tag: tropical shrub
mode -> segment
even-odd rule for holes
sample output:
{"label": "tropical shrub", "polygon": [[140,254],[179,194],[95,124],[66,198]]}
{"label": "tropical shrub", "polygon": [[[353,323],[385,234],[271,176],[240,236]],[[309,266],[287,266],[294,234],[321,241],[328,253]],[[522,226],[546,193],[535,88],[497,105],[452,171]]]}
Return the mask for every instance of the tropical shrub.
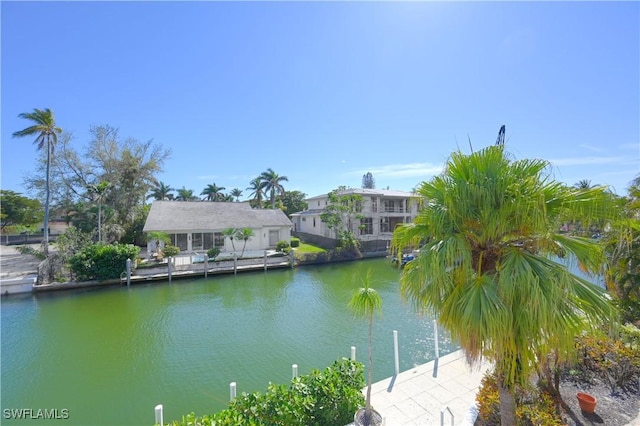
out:
{"label": "tropical shrub", "polygon": [[214,260],[220,253],[221,250],[217,247],[213,247],[207,251],[207,255],[210,260]]}
{"label": "tropical shrub", "polygon": [[232,400],[228,408],[216,413],[199,417],[192,413],[185,416],[179,421],[174,421],[170,426],[234,426],[238,425],[269,426],[345,425],[351,422],[356,411],[365,401],[360,389],[365,385],[363,364],[343,358],[323,371],[314,370],[308,375],[293,379],[290,386],[270,384],[266,392],[244,393]]}
{"label": "tropical shrub", "polygon": [[178,247],[171,245],[167,245],[162,249],[163,257],[173,257],[180,253],[180,249]]}
{"label": "tropical shrub", "polygon": [[640,374],[640,352],[630,344],[626,344],[621,340],[612,338],[603,332],[595,332],[581,336],[576,339],[577,361],[571,368],[575,376],[585,378],[591,381],[600,380],[608,385],[613,394],[621,389],[625,390],[630,386],[636,384]]}
{"label": "tropical shrub", "polygon": [[300,239],[295,237],[292,237],[290,240],[290,245],[292,248],[299,247],[300,243]]}
{"label": "tropical shrub", "polygon": [[122,272],[126,270],[126,260],[129,259],[135,260],[138,256],[140,251],[139,247],[128,244],[115,244],[111,245],[97,244],[92,244],[82,249],[77,253],[71,257],[69,261],[71,270],[77,279],[81,281],[92,280],[101,280],[115,279],[119,278]]}
{"label": "tropical shrub", "polygon": [[290,249],[290,245],[289,242],[285,240],[280,240],[282,241],[278,241],[276,245],[276,250],[280,252],[288,253]]}
{"label": "tropical shrub", "polygon": [[[516,401],[516,426],[560,426],[564,425],[561,415],[558,412],[553,397],[546,391],[542,389],[533,387],[524,388],[518,386],[515,393]],[[477,425],[496,425],[500,424],[500,401],[498,388],[495,373],[487,373],[482,380],[480,388],[476,397],[479,412]]]}

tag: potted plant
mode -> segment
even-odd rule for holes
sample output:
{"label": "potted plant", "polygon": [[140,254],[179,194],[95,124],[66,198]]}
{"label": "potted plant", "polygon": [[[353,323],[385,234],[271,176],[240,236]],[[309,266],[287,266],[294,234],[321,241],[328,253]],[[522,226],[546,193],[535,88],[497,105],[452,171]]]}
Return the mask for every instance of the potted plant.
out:
{"label": "potted plant", "polygon": [[577,397],[579,404],[581,410],[586,413],[590,414],[594,413],[597,402],[597,399],[593,396],[589,394],[582,392],[578,392]]}
{"label": "potted plant", "polygon": [[368,342],[368,352],[369,362],[367,388],[365,403],[365,407],[360,409],[355,414],[353,423],[357,426],[365,426],[382,425],[382,416],[371,407],[371,393],[373,365],[372,343],[373,320],[375,312],[380,312],[382,301],[380,296],[375,289],[370,287],[371,277],[372,273],[370,270],[362,280],[363,286],[356,291],[349,302],[349,307],[353,310],[356,315],[367,319],[369,323]]}

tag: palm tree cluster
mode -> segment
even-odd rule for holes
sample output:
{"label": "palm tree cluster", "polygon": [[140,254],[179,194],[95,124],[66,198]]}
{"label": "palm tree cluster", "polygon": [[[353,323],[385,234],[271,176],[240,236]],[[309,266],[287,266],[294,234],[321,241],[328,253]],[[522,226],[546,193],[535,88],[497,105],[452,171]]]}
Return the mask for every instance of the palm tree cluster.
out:
{"label": "palm tree cluster", "polygon": [[[244,191],[238,188],[231,189],[229,193],[225,193],[226,188],[222,186],[218,186],[215,182],[206,186],[200,194],[201,198],[196,195],[193,190],[183,187],[179,189],[175,189],[164,183],[159,181],[151,190],[147,198],[157,200],[194,201],[229,202],[238,202]],[[264,200],[268,195],[271,208],[276,208],[276,196],[285,194],[285,190],[282,183],[289,180],[286,176],[281,176],[272,169],[269,168],[258,176],[250,181],[250,186],[245,189],[251,191],[249,195],[249,200],[253,207],[258,208],[265,207]]]}

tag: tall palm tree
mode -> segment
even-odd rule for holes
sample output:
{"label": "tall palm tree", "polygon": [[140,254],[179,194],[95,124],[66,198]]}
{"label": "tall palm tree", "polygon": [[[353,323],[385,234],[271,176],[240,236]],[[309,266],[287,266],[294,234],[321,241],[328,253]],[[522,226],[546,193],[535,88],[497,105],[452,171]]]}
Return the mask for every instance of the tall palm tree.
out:
{"label": "tall palm tree", "polygon": [[556,182],[547,177],[548,162],[541,160],[509,161],[502,146],[491,146],[467,156],[459,152],[452,154],[443,174],[419,185],[416,195],[423,198],[424,204],[413,224],[402,224],[394,232],[392,246],[400,253],[403,248],[426,241],[417,258],[406,265],[401,276],[401,291],[418,309],[431,312],[461,345],[469,360],[474,361],[484,356],[493,361],[499,378],[500,411],[503,425],[515,425],[514,385],[526,382],[553,348],[565,355],[570,353],[574,337],[588,325],[608,319],[613,311],[605,291],[588,281],[569,272],[562,259],[575,260],[587,272],[602,272],[605,258],[602,248],[591,239],[558,233],[560,223],[574,219],[591,220],[612,214],[611,196],[601,187],[581,191]]}
{"label": "tall palm tree", "polygon": [[289,180],[286,176],[280,176],[274,171],[270,168],[269,168],[261,174],[259,178],[261,182],[261,185],[264,191],[270,193],[271,208],[275,210],[275,198],[276,194],[283,194],[285,190],[281,183],[281,182]]}
{"label": "tall palm tree", "polygon": [[189,189],[186,189],[184,186],[176,191],[178,194],[175,199],[177,201],[193,201],[198,200],[198,196],[194,195],[193,190]]}
{"label": "tall palm tree", "polygon": [[106,181],[101,181],[100,183],[91,185],[89,186],[88,190],[91,195],[98,203],[98,242],[102,242],[102,204],[105,196],[110,188],[110,183]]}
{"label": "tall palm tree", "polygon": [[357,316],[365,318],[369,322],[368,335],[368,358],[369,363],[368,376],[368,383],[365,404],[365,414],[363,424],[371,424],[372,417],[371,400],[371,391],[373,372],[372,338],[373,328],[373,324],[374,314],[381,311],[382,301],[381,297],[377,291],[370,287],[371,282],[372,272],[368,271],[364,278],[362,278],[363,287],[359,288],[353,295],[349,302],[349,306]]}
{"label": "tall palm tree", "polygon": [[205,197],[204,199],[208,201],[220,201],[225,195],[221,192],[227,188],[223,187],[218,187],[215,183],[207,185],[200,195],[204,195]]}
{"label": "tall palm tree", "polygon": [[147,199],[153,198],[158,201],[167,200],[173,200],[173,194],[174,188],[171,187],[160,181],[152,188],[150,193],[147,197]]}
{"label": "tall palm tree", "polygon": [[241,189],[237,188],[233,188],[230,192],[230,195],[235,198],[236,203],[237,202],[239,201],[239,197],[242,196],[243,191]]}
{"label": "tall palm tree", "polygon": [[44,254],[48,256],[49,234],[49,228],[48,224],[49,220],[51,158],[53,154],[54,147],[58,140],[58,136],[63,130],[56,126],[54,114],[49,108],[42,110],[36,108],[30,113],[21,113],[17,117],[32,121],[34,124],[22,130],[14,132],[11,136],[15,137],[36,136],[34,143],[37,144],[37,149],[40,150],[46,146],[47,151],[46,164],[45,191],[44,233],[43,248]]}
{"label": "tall palm tree", "polygon": [[574,184],[574,187],[578,189],[589,189],[592,187],[591,182],[590,180],[584,179],[583,179]]}
{"label": "tall palm tree", "polygon": [[253,191],[249,196],[251,200],[252,200],[254,204],[254,208],[262,208],[262,201],[264,197],[264,192],[261,181],[260,177],[257,177],[250,181],[250,186],[245,189]]}

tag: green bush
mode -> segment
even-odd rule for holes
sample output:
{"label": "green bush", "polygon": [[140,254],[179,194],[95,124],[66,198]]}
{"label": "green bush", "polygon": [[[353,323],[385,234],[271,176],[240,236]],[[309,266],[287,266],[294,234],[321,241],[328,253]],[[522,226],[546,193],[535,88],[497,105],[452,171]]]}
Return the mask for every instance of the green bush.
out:
{"label": "green bush", "polygon": [[214,260],[220,253],[221,250],[217,247],[213,247],[207,251],[207,255],[210,260]]}
{"label": "green bush", "polygon": [[276,250],[280,252],[283,252],[288,253],[288,249],[290,249],[290,245],[288,241],[284,240],[280,240],[282,241],[278,241],[276,245]]}
{"label": "green bush", "polygon": [[115,244],[111,245],[97,244],[93,244],[82,249],[70,258],[70,267],[77,280],[83,281],[90,280],[104,280],[120,278],[121,273],[126,270],[126,259],[132,259],[132,263],[138,256],[140,251],[139,247],[129,244]]}
{"label": "green bush", "polygon": [[361,391],[365,384],[363,364],[343,358],[323,371],[315,370],[308,375],[293,379],[290,387],[270,384],[266,393],[255,392],[250,394],[244,393],[233,400],[227,409],[214,414],[198,417],[193,413],[185,416],[180,420],[169,424],[173,426],[234,426],[238,425],[271,426],[345,425],[351,422],[355,413],[364,403],[364,397]]}
{"label": "green bush", "polygon": [[292,237],[290,240],[290,245],[292,248],[297,247],[299,247],[300,243],[300,239],[295,237]]}
{"label": "green bush", "polygon": [[166,257],[173,257],[180,253],[180,249],[178,247],[170,245],[166,245],[162,250],[163,256]]}

